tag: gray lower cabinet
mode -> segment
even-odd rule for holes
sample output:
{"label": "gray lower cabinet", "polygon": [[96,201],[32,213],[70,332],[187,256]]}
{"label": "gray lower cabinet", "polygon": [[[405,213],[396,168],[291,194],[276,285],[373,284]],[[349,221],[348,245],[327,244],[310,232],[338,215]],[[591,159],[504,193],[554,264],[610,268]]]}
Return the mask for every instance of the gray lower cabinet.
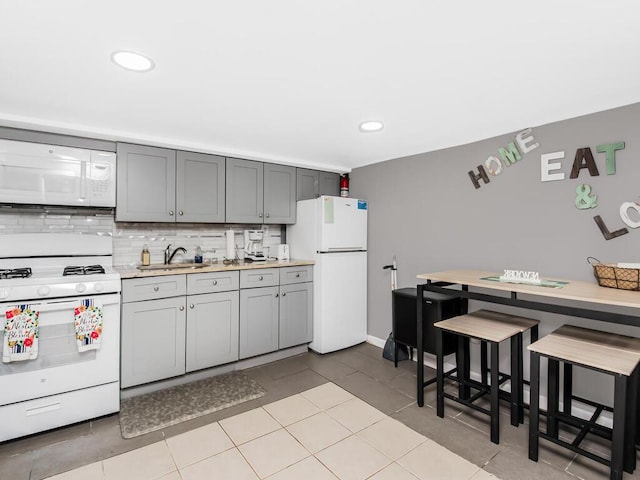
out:
{"label": "gray lower cabinet", "polygon": [[296,179],[296,168],[292,167],[234,158],[226,158],[226,222],[265,224],[290,224],[295,223]]}
{"label": "gray lower cabinet", "polygon": [[116,221],[169,222],[187,222],[216,223],[225,221],[225,158],[219,156],[173,150],[132,144],[117,143],[117,196]]}
{"label": "gray lower cabinet", "polygon": [[227,271],[128,279],[123,280],[122,287],[121,387],[125,388],[168,378],[238,360],[239,308],[239,271]]}
{"label": "gray lower cabinet", "polygon": [[296,168],[297,182],[297,189],[296,200],[303,200],[315,198],[321,195],[339,196],[339,174],[335,173],[301,168]]}
{"label": "gray lower cabinet", "polygon": [[312,311],[313,307],[312,266],[302,266],[264,269],[246,270],[240,272],[240,358],[246,358],[310,342],[312,338]]}
{"label": "gray lower cabinet", "polygon": [[264,287],[240,290],[240,306],[239,357],[242,359],[278,350],[279,332],[279,286]]}
{"label": "gray lower cabinet", "polygon": [[238,360],[239,310],[239,292],[236,290],[227,292],[193,295],[187,297],[188,304],[186,326],[186,372],[207,368]]}
{"label": "gray lower cabinet", "polygon": [[185,324],[186,320],[185,297],[173,297],[162,299],[124,303],[122,307],[121,348],[121,387],[124,388],[184,374],[185,370]]}
{"label": "gray lower cabinet", "polygon": [[313,290],[311,281],[297,284],[283,285],[280,288],[279,317],[279,349],[286,348],[310,342],[312,341],[312,312],[313,304],[312,302]]}

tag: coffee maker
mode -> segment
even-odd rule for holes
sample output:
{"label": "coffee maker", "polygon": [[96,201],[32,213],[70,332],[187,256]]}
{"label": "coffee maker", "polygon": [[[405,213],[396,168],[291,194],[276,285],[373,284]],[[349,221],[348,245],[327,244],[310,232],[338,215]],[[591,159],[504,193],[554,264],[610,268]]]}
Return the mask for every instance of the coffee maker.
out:
{"label": "coffee maker", "polygon": [[245,243],[244,252],[244,260],[255,262],[266,261],[266,257],[264,256],[263,245],[263,230],[244,230],[244,239]]}

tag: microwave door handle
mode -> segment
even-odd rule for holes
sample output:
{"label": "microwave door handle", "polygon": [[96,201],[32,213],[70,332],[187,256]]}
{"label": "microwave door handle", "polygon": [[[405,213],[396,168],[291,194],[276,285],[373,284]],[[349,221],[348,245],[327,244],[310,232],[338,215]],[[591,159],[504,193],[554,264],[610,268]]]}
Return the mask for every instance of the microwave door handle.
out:
{"label": "microwave door handle", "polygon": [[87,162],[83,160],[80,163],[80,190],[79,192],[80,196],[80,200],[85,200],[87,196]]}

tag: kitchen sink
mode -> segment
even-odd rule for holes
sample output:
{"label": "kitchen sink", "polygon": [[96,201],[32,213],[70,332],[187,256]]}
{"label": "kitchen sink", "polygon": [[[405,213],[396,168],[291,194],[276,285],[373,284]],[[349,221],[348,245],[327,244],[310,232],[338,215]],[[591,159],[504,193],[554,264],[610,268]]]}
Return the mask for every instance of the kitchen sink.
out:
{"label": "kitchen sink", "polygon": [[166,271],[180,269],[195,269],[204,268],[208,264],[200,263],[177,263],[173,264],[153,264],[145,266],[138,266],[137,268],[142,271]]}

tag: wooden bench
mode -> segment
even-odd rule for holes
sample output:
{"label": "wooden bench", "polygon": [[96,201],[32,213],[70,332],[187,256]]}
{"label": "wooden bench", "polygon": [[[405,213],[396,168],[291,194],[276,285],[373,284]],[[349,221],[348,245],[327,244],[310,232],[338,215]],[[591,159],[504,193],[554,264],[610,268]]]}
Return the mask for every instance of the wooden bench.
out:
{"label": "wooden bench", "polygon": [[[531,375],[529,459],[538,461],[539,438],[545,439],[586,457],[610,467],[610,479],[622,479],[623,470],[632,473],[636,464],[635,445],[636,405],[640,350],[640,339],[636,338],[566,325],[528,346],[531,353]],[[573,369],[574,365],[613,375],[615,380],[613,408],[573,395]],[[548,359],[547,425],[546,433],[539,430],[539,389],[540,356]],[[611,440],[611,458],[605,458],[580,448],[580,444],[589,433]],[[588,405],[596,409],[590,419],[586,420],[572,415],[573,399]],[[578,428],[579,432],[572,442],[567,442],[559,438],[559,422]],[[613,424],[611,429],[596,422],[603,411],[613,411]],[[559,363],[564,363],[563,408],[559,408]]]}
{"label": "wooden bench", "polygon": [[[511,393],[506,395],[511,405],[511,424],[517,426],[524,421],[523,388],[523,332],[530,330],[532,342],[538,339],[538,320],[487,310],[479,310],[475,312],[445,320],[434,324],[437,329],[437,415],[442,418],[444,414],[444,399],[448,398],[490,416],[490,434],[492,443],[499,443],[499,411],[500,387],[506,380],[511,380]],[[477,382],[470,379],[469,372],[459,364],[455,376],[444,370],[444,357],[442,347],[443,330],[458,336],[458,355],[461,364],[469,360],[463,357],[468,350],[468,341],[473,338],[483,342],[483,352],[486,344],[490,345],[491,357],[490,370],[486,366],[486,359],[482,358],[481,381]],[[499,372],[499,344],[508,339],[511,343],[511,371],[509,375]],[[459,394],[455,396],[444,391],[444,378],[452,379],[460,385]],[[490,396],[490,410],[488,410],[473,403],[486,394]],[[477,394],[471,395],[471,389],[477,390]],[[485,374],[490,371],[490,378]]]}

